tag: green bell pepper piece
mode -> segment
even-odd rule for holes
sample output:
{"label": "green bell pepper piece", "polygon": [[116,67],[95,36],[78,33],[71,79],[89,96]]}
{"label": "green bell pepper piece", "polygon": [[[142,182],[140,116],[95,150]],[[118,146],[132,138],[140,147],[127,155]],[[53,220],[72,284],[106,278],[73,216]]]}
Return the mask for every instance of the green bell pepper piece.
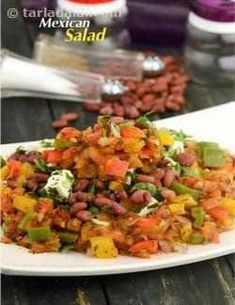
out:
{"label": "green bell pepper piece", "polygon": [[43,226],[45,227],[40,227],[30,228],[28,231],[28,235],[30,239],[30,240],[35,241],[46,241],[50,238],[51,234],[51,231],[49,226]]}
{"label": "green bell pepper piece", "polygon": [[76,234],[69,232],[59,232],[57,233],[61,241],[65,243],[71,243],[75,242],[75,241],[77,238],[77,234]]}
{"label": "green bell pepper piece", "polygon": [[54,143],[54,147],[59,150],[63,150],[74,146],[77,146],[77,143],[69,140],[65,140],[55,139]]}
{"label": "green bell pepper piece", "polygon": [[173,182],[173,183],[170,188],[178,194],[188,194],[192,197],[193,197],[194,200],[198,200],[201,195],[201,192],[199,191],[186,186],[178,182]]}
{"label": "green bell pepper piece", "polygon": [[145,190],[150,192],[153,197],[157,195],[159,191],[157,187],[154,184],[150,183],[137,183],[137,185],[136,183],[132,189],[132,192],[139,190]]}
{"label": "green bell pepper piece", "polygon": [[225,159],[225,154],[224,150],[220,148],[218,144],[210,142],[202,142],[198,143],[198,149],[200,157],[202,160],[204,166],[213,168],[224,167],[225,165],[226,157]]}
{"label": "green bell pepper piece", "polygon": [[63,246],[60,250],[61,253],[67,253],[72,250],[74,249],[74,245],[72,244],[67,244]]}
{"label": "green bell pepper piece", "polygon": [[196,228],[200,228],[202,225],[204,221],[205,217],[205,213],[203,208],[199,206],[195,207],[193,207],[191,211],[191,214],[194,219],[195,219],[194,222],[194,227]]}
{"label": "green bell pepper piece", "polygon": [[32,216],[26,214],[22,219],[19,224],[18,227],[19,229],[24,230],[25,230],[26,225],[32,220]]}
{"label": "green bell pepper piece", "polygon": [[203,154],[202,159],[204,166],[212,168],[217,168],[226,166],[225,165],[225,154],[223,150],[218,148],[206,147],[203,150]]}
{"label": "green bell pepper piece", "polygon": [[4,222],[2,225],[2,230],[4,234],[6,234],[8,230],[8,228],[6,224]]}
{"label": "green bell pepper piece", "polygon": [[202,234],[198,233],[200,232],[196,232],[192,234],[189,240],[189,243],[196,245],[199,244],[203,244],[205,240],[205,239]]}
{"label": "green bell pepper piece", "polygon": [[90,212],[94,215],[100,214],[98,213],[100,212],[99,208],[95,207],[96,206],[92,206],[87,210]]}
{"label": "green bell pepper piece", "polygon": [[195,177],[199,177],[200,176],[200,172],[198,168],[182,167],[181,168],[181,172],[183,176]]}
{"label": "green bell pepper piece", "polygon": [[6,163],[5,159],[1,156],[0,157],[0,168],[1,168],[6,165]]}

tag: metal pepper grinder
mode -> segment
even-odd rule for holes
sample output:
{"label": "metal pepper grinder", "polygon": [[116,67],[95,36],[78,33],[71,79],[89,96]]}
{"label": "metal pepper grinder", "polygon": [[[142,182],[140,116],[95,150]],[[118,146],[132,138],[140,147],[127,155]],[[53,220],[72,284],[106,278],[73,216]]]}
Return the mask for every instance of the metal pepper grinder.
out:
{"label": "metal pepper grinder", "polygon": [[71,44],[60,41],[53,37],[47,35],[41,34],[35,44],[34,53],[34,57],[37,62],[50,66],[71,68],[76,70],[77,69],[81,71],[87,71],[103,75],[108,79],[110,85],[110,80],[118,79],[119,80],[126,79],[141,80],[143,76],[155,77],[163,72],[165,68],[164,62],[156,55],[145,55],[140,52],[136,52],[117,49],[112,52],[108,51],[107,52],[94,50],[83,49],[79,45],[79,48]]}
{"label": "metal pepper grinder", "polygon": [[37,63],[33,60],[19,56],[4,49],[1,53],[1,73],[2,97],[23,96],[28,96],[72,101],[77,102],[96,103],[100,103],[103,96],[105,96],[110,99],[120,97],[127,89],[122,83],[117,80],[107,80],[104,76],[97,74],[76,70],[57,68],[51,67]]}

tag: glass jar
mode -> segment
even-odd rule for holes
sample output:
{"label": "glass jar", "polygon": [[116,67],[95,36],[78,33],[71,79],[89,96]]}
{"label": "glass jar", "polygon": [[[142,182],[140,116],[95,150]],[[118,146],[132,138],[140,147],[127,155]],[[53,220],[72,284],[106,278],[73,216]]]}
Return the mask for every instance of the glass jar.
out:
{"label": "glass jar", "polygon": [[[130,38],[126,25],[127,9],[126,0],[58,0],[57,7],[57,18],[63,22],[69,21],[81,23],[81,28],[73,27],[73,33],[76,33],[85,31],[97,33],[105,29],[105,38],[101,41],[88,41],[85,39],[82,41],[71,41],[71,43],[81,48],[85,48],[103,50],[121,48],[129,46]],[[71,23],[67,22],[68,26],[62,28],[55,34],[58,39],[68,42],[68,35],[66,38],[66,31],[70,28],[71,30]]]}
{"label": "glass jar", "polygon": [[235,83],[235,1],[231,0],[192,0],[192,10],[189,15],[188,19],[186,43],[185,48],[185,58],[187,66],[193,80],[203,84],[228,83]]}

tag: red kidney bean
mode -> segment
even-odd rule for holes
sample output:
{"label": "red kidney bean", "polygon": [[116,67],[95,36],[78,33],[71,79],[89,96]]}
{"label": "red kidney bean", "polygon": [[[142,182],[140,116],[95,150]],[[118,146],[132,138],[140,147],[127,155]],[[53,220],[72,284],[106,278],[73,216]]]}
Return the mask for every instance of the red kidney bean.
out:
{"label": "red kidney bean", "polygon": [[132,195],[131,198],[132,202],[137,203],[135,204],[149,203],[151,199],[151,195],[149,191],[143,190],[137,190],[139,191],[135,191]]}
{"label": "red kidney bean", "polygon": [[163,113],[165,110],[165,99],[163,98],[160,98],[156,99],[152,108],[152,110],[157,112],[158,113]]}
{"label": "red kidney bean", "polygon": [[46,182],[48,180],[49,176],[48,174],[40,173],[35,173],[33,176],[33,177],[36,181],[40,183],[41,182]]}
{"label": "red kidney bean", "polygon": [[77,199],[78,201],[87,202],[92,202],[94,199],[94,195],[89,193],[78,191],[76,194]]}
{"label": "red kidney bean", "polygon": [[137,174],[137,178],[136,176],[138,182],[153,183],[153,185],[155,181],[155,177],[148,175],[141,174]]}
{"label": "red kidney bean", "polygon": [[78,113],[76,112],[68,112],[70,113],[66,113],[62,115],[60,119],[62,120],[69,121],[76,121],[79,117]]}
{"label": "red kidney bean", "polygon": [[69,197],[69,202],[71,203],[75,203],[77,200],[77,193],[71,193]]}
{"label": "red kidney bean", "polygon": [[124,115],[124,107],[118,103],[115,103],[113,106],[114,114],[117,116],[123,117]]}
{"label": "red kidney bean", "polygon": [[162,185],[161,180],[157,179],[155,179],[154,184],[156,187],[161,187]]}
{"label": "red kidney bean", "polygon": [[105,183],[103,181],[99,181],[99,179],[96,183],[96,188],[101,191],[105,189]]}
{"label": "red kidney bean", "polygon": [[118,190],[120,191],[116,191],[115,194],[115,198],[117,201],[122,200],[124,200],[128,198],[128,196],[125,190]]}
{"label": "red kidney bean", "polygon": [[85,191],[89,185],[90,183],[91,182],[87,179],[83,179],[79,180],[76,184],[74,188],[74,191]]}
{"label": "red kidney bean", "polygon": [[144,104],[145,103],[151,102],[155,100],[155,95],[150,93],[151,94],[146,94],[143,98],[142,100]]}
{"label": "red kidney bean", "polygon": [[61,120],[56,120],[52,122],[52,127],[56,129],[63,128],[67,126],[68,126],[68,121],[63,119],[59,119]]}
{"label": "red kidney bean", "polygon": [[75,215],[76,214],[80,211],[85,210],[87,209],[88,205],[86,202],[77,202],[73,204],[70,209],[71,214]]}
{"label": "red kidney bean", "polygon": [[171,199],[175,197],[176,195],[177,194],[173,191],[168,189],[163,189],[161,192],[161,196],[165,199]]}
{"label": "red kidney bean", "polygon": [[130,91],[135,91],[136,89],[136,83],[133,81],[128,81],[126,85],[127,85]]}
{"label": "red kidney bean", "polygon": [[154,86],[153,85],[152,89],[154,93],[159,93],[164,92],[168,90],[167,82],[164,80],[160,81],[159,79]]}
{"label": "red kidney bean", "polygon": [[172,248],[169,242],[165,240],[159,240],[159,247],[161,251],[165,253],[169,253],[171,252]]}
{"label": "red kidney bean", "polygon": [[94,201],[95,205],[97,205],[99,207],[105,206],[106,207],[112,207],[112,205],[114,201],[105,197],[96,197]]}
{"label": "red kidney bean", "polygon": [[127,95],[125,95],[121,97],[121,103],[124,105],[128,104],[132,104],[133,102],[133,98]]}
{"label": "red kidney bean", "polygon": [[133,106],[128,106],[126,107],[125,108],[125,113],[128,117],[133,119],[137,118],[140,114],[137,108]]}
{"label": "red kidney bean", "polygon": [[112,206],[111,207],[114,213],[118,215],[125,215],[127,213],[127,209],[121,205],[116,202],[113,202]]}
{"label": "red kidney bean", "polygon": [[88,211],[79,211],[76,215],[77,218],[84,222],[90,221],[92,218],[92,214]]}
{"label": "red kidney bean", "polygon": [[167,110],[175,111],[179,111],[181,107],[172,101],[167,101],[165,106]]}
{"label": "red kidney bean", "polygon": [[27,162],[28,158],[26,154],[21,154],[20,156],[19,154],[18,160],[23,163],[23,162]]}
{"label": "red kidney bean", "polygon": [[175,179],[176,174],[175,173],[172,169],[168,168],[165,169],[165,174],[162,180],[162,182],[165,187],[169,187],[172,184]]}
{"label": "red kidney bean", "polygon": [[164,177],[165,173],[164,169],[160,168],[157,168],[154,172],[153,174],[156,179],[160,179],[160,180]]}
{"label": "red kidney bean", "polygon": [[112,105],[108,105],[103,107],[100,109],[100,114],[107,115],[112,115],[113,114],[113,110],[111,106]]}
{"label": "red kidney bean", "polygon": [[143,97],[146,92],[146,89],[142,86],[141,86],[137,89],[136,93],[137,97],[141,98],[142,97]]}
{"label": "red kidney bean", "polygon": [[185,102],[183,95],[189,78],[187,74],[183,71],[178,59],[171,56],[163,56],[162,59],[167,63],[164,72],[160,75],[154,78],[143,77],[142,81],[123,80],[123,83],[130,89],[120,98],[111,103],[107,100],[99,104],[86,104],[86,108],[92,111],[96,111],[102,114],[115,115],[136,119],[142,112],[153,111],[158,113],[162,113],[168,110],[173,111],[177,111],[181,109]]}
{"label": "red kidney bean", "polygon": [[195,161],[196,157],[195,155],[189,153],[183,152],[185,153],[181,153],[177,155],[177,161],[183,166],[189,167],[192,166]]}
{"label": "red kidney bean", "polygon": [[26,184],[28,188],[29,189],[34,192],[35,191],[38,189],[39,185],[39,184],[36,180],[32,179],[29,179]]}

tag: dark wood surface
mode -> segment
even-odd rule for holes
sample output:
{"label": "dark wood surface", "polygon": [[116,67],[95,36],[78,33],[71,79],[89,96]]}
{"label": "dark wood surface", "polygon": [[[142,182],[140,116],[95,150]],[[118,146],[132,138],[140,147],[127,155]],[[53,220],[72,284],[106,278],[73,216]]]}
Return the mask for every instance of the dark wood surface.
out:
{"label": "dark wood surface", "polygon": [[[207,261],[163,270],[122,275],[87,277],[42,277],[2,276],[2,305],[9,305],[133,305],[235,305],[235,254]],[[71,103],[29,98],[12,98],[2,101],[2,143],[16,142],[34,140],[54,136],[54,131],[51,126],[51,120],[60,116],[64,111],[79,110],[82,118],[74,125],[83,128],[96,120],[96,115],[85,112],[82,106]],[[2,0],[2,46],[25,56],[31,56],[35,34],[35,27],[25,22],[21,16],[15,19],[8,19],[6,15],[7,9],[13,7],[20,8],[20,1],[14,0]],[[182,111],[184,113],[228,102],[235,99],[234,86],[217,86],[207,87],[191,83],[187,91],[187,104]],[[177,50],[167,50],[167,52],[177,52]],[[174,114],[167,113],[163,117]]]}

